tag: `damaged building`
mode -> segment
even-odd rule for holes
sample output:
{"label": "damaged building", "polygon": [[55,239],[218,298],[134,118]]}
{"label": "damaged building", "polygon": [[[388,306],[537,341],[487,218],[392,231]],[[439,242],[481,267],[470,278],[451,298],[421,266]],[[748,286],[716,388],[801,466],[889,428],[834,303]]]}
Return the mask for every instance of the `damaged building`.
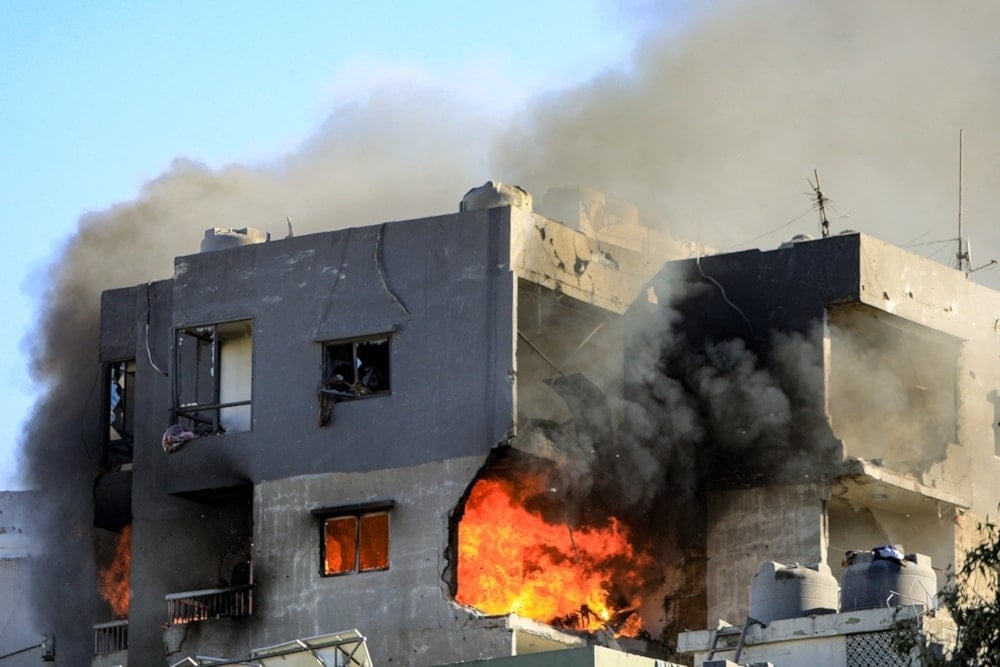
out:
{"label": "damaged building", "polygon": [[94,488],[94,523],[108,544],[100,560],[104,618],[94,618],[94,665],[212,664],[299,639],[328,636],[353,647],[352,628],[364,635],[372,663],[432,666],[561,650],[595,661],[607,648],[653,659],[692,662],[698,638],[678,646],[680,632],[749,618],[748,585],[763,562],[822,564],[839,576],[846,551],[896,543],[932,559],[938,584],[974,535],[975,520],[996,505],[999,295],[968,281],[964,275],[859,233],[799,242],[773,250],[711,255],[642,226],[635,208],[582,188],[550,191],[536,212],[527,191],[492,183],[467,193],[457,213],[273,240],[255,230],[208,230],[200,253],[176,258],[173,278],[107,291],[102,296],[99,358],[104,388],[103,458]]}

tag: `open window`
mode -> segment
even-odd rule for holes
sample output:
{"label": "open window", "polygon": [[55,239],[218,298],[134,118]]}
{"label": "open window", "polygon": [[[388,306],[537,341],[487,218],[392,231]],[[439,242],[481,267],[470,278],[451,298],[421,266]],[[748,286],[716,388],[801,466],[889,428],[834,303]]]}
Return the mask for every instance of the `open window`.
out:
{"label": "open window", "polygon": [[176,334],[174,387],[175,393],[175,415],[181,425],[199,434],[244,432],[251,429],[252,346],[252,320],[239,321],[178,329]]}
{"label": "open window", "polygon": [[331,576],[389,569],[389,514],[394,505],[393,500],[349,506],[316,509],[311,512],[321,520],[320,543],[320,572],[322,576]]}
{"label": "open window", "polygon": [[134,425],[135,381],[136,365],[134,360],[124,360],[105,364],[105,386],[108,387],[106,417],[106,434],[103,467],[111,467],[131,463],[132,457]]}
{"label": "open window", "polygon": [[319,391],[320,411],[319,423],[322,427],[328,423],[335,403],[390,393],[390,336],[378,335],[323,343],[322,379]]}

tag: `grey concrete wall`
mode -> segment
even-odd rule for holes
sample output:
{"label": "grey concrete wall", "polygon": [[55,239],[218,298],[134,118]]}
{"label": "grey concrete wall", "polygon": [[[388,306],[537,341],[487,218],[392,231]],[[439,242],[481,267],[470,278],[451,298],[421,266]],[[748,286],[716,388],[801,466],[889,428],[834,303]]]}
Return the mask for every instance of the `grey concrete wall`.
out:
{"label": "grey concrete wall", "polygon": [[749,614],[749,589],[752,578],[764,561],[807,565],[825,560],[827,538],[823,489],[816,485],[796,485],[715,492],[708,496],[707,566],[706,581],[708,604],[708,627],[714,627],[718,618],[739,625]]}
{"label": "grey concrete wall", "polygon": [[[219,566],[253,522],[249,505],[242,505],[225,489],[304,474],[382,470],[471,455],[483,456],[513,430],[514,277],[509,267],[509,209],[498,209],[307,236],[177,259],[175,279],[104,293],[100,359],[137,359],[136,430],[132,495],[133,531],[129,661],[135,664],[160,664],[164,659],[165,594],[215,587],[228,568]],[[201,438],[168,456],[160,445],[160,436],[171,422],[173,328],[248,318],[254,320],[253,429],[248,432]],[[330,425],[319,428],[316,391],[321,379],[323,340],[391,332],[392,394],[337,404]],[[196,646],[200,653],[240,656],[251,648],[304,635],[299,630],[320,620],[310,609],[285,605],[285,592],[275,599],[262,583],[262,618],[286,617],[273,634],[262,634],[261,620],[231,619],[173,630],[165,637],[175,654]],[[415,647],[453,641],[421,632],[409,638]],[[317,527],[304,557],[318,558]],[[449,481],[422,476],[420,485],[436,487]],[[267,549],[286,542],[276,534],[267,534]],[[435,533],[437,548],[443,550],[448,538]],[[307,580],[295,579],[295,585],[312,586]],[[259,521],[269,511],[256,508]]]}
{"label": "grey concrete wall", "polygon": [[[197,440],[167,460],[172,492],[213,486],[213,477],[233,477],[256,481],[321,471],[360,471],[410,465],[480,452],[505,439],[513,424],[512,354],[514,279],[509,267],[509,209],[488,210],[300,237],[177,259],[171,323],[180,326],[252,318],[254,333],[253,431]],[[337,404],[330,425],[318,428],[316,389],[321,380],[322,341],[394,331],[391,344],[392,394]],[[375,253],[381,243],[381,276]]]}
{"label": "grey concrete wall", "polygon": [[[31,515],[38,500],[36,492],[0,492],[0,657],[40,643],[43,634],[51,633],[51,629],[44,629],[36,622],[29,583],[33,568],[37,567],[37,557],[39,553],[39,541],[33,532],[34,524]],[[42,652],[39,648],[2,660],[3,666],[20,667],[35,666],[39,663]]]}
{"label": "grey concrete wall", "polygon": [[[447,580],[453,564],[446,557],[451,514],[486,457],[476,456],[366,473],[335,473],[300,476],[264,482],[256,487],[254,502],[254,545],[257,610],[252,618],[195,624],[170,630],[179,652],[168,657],[174,661],[192,653],[235,656],[231,638],[238,632],[259,647],[303,637],[356,628],[366,636],[374,664],[430,665],[511,654],[511,638],[503,623],[476,623],[474,614],[452,602]],[[309,509],[367,502],[380,500],[396,501],[390,515],[390,569],[328,577],[320,576],[320,521]]]}

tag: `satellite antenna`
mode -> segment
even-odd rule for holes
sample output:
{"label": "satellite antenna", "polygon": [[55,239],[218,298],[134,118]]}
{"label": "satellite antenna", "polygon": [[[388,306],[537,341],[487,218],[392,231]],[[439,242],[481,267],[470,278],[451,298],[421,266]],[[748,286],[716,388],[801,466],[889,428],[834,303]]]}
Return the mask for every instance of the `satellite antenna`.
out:
{"label": "satellite antenna", "polygon": [[815,183],[807,180],[812,188],[815,198],[815,206],[818,210],[820,215],[821,230],[823,238],[828,238],[830,234],[829,226],[829,222],[827,218],[825,207],[830,201],[822,192],[820,188],[820,183],[818,175],[818,171],[814,169],[814,173]]}

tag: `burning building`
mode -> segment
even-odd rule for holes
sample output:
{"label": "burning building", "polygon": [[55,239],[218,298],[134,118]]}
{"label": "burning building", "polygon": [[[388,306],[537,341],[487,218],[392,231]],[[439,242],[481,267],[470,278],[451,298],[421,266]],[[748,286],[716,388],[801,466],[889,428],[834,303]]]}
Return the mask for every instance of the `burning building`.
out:
{"label": "burning building", "polygon": [[679,631],[749,616],[746,587],[762,561],[840,563],[844,551],[865,544],[902,543],[944,565],[954,562],[973,533],[969,519],[995,506],[998,371],[994,366],[1000,296],[970,283],[963,275],[858,233],[774,249],[707,256],[639,225],[635,209],[584,189],[551,192],[536,213],[525,191],[492,183],[469,192],[458,213],[274,240],[252,230],[208,230],[200,253],[176,258],[173,277],[102,294],[99,356],[104,387],[101,472],[94,486],[95,524],[106,537],[100,565],[108,603],[95,628],[95,663],[170,664],[192,655],[247,656],[257,647],[358,627],[376,664],[440,665],[600,643],[663,659],[675,659]]}

